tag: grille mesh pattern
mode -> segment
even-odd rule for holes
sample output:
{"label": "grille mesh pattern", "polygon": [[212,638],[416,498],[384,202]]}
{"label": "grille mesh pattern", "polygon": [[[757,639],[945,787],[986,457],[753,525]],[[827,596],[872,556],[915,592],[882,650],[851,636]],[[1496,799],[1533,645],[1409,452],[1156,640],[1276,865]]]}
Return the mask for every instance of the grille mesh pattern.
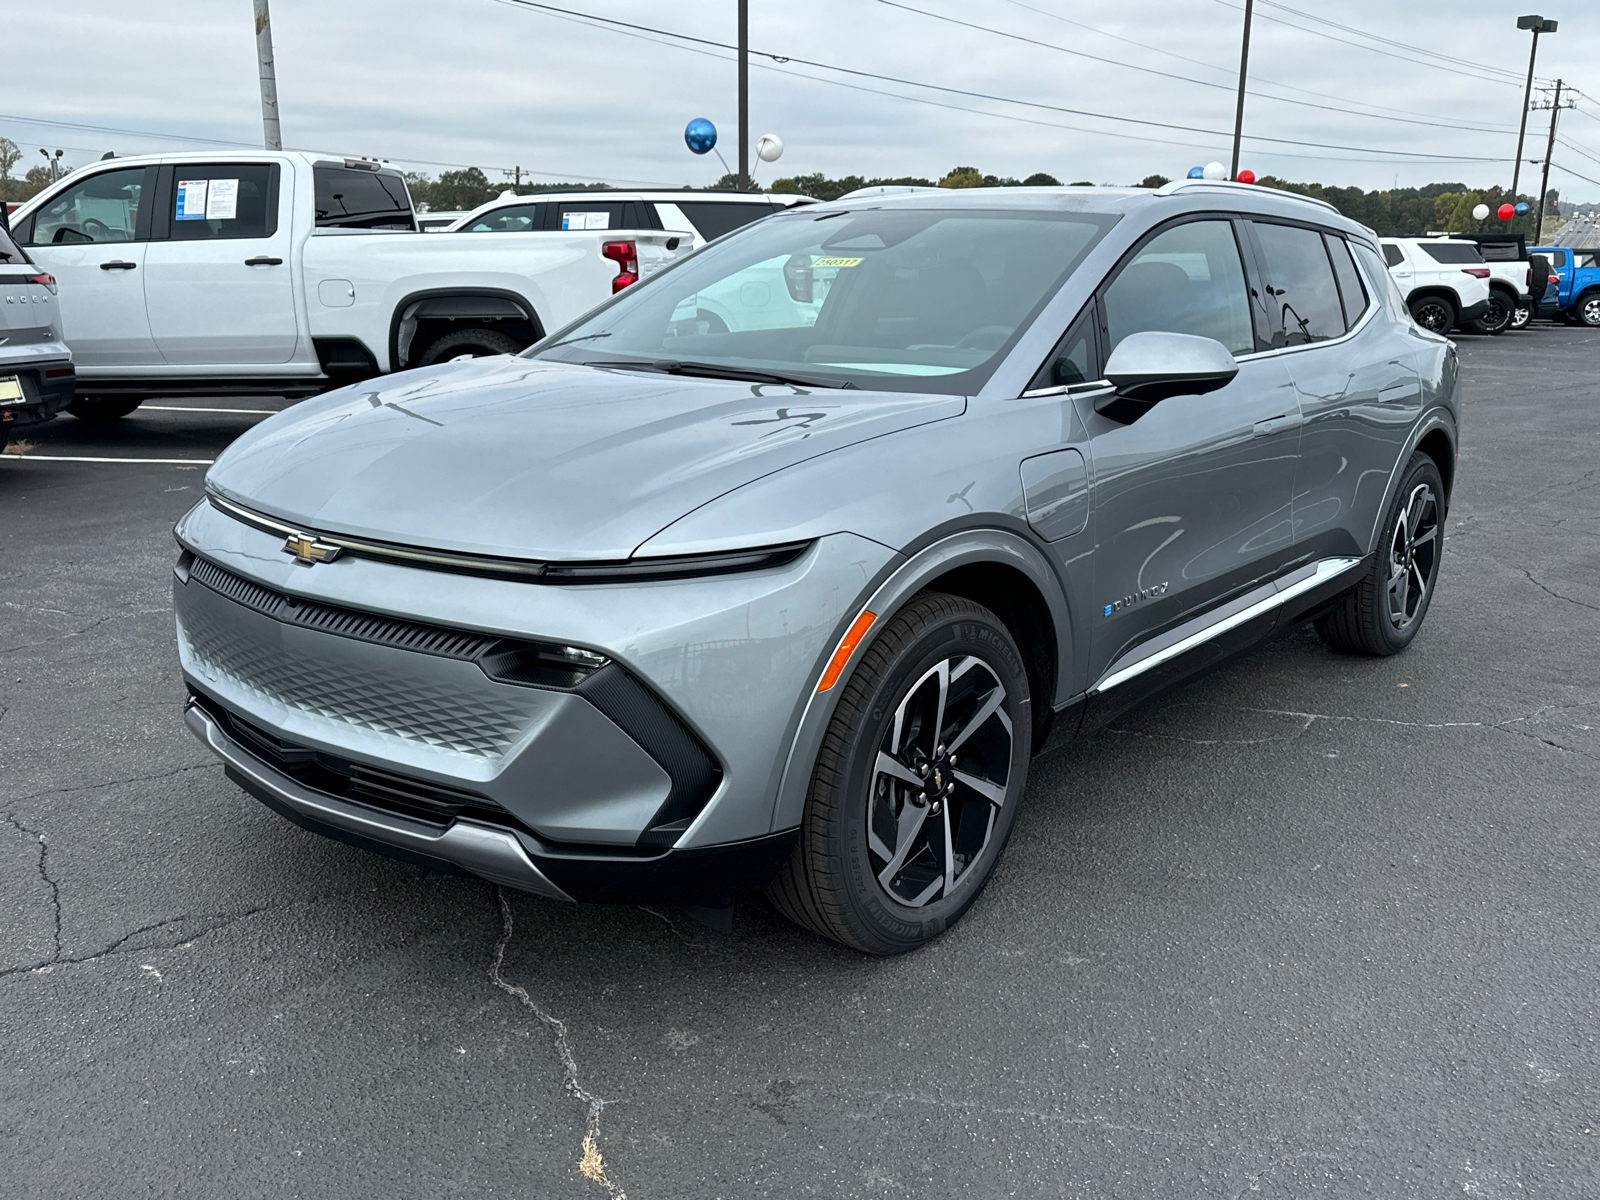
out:
{"label": "grille mesh pattern", "polygon": [[310,655],[287,655],[275,636],[266,641],[259,620],[226,621],[213,614],[215,603],[185,606],[182,612],[183,628],[193,654],[246,691],[295,709],[437,747],[486,758],[503,756],[532,720],[532,692],[526,701],[512,689],[495,688],[493,695],[477,695],[413,675],[389,671],[343,656],[322,660]]}

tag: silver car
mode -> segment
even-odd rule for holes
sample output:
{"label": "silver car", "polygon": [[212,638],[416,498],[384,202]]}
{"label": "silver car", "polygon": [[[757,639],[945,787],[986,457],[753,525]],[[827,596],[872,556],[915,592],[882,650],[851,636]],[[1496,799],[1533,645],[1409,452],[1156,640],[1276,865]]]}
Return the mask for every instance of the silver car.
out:
{"label": "silver car", "polygon": [[1147,190],[1035,189],[945,191],[834,202],[776,215],[695,253],[517,356],[443,364],[326,394],[267,420],[231,446],[207,475],[207,498],[179,522],[176,613],[190,724],[242,787],[296,823],[351,843],[559,899],[723,905],[756,888],[801,925],[866,952],[901,952],[935,937],[972,904],[995,869],[1024,798],[1029,761],[1052,738],[1072,738],[1262,639],[1307,619],[1341,651],[1393,655],[1416,637],[1436,583],[1457,440],[1456,357],[1452,344],[1412,323],[1369,231],[1317,202],[1246,186],[1193,181]]}
{"label": "silver car", "polygon": [[63,339],[55,278],[32,262],[26,252],[12,240],[5,222],[0,221],[0,450],[23,428],[50,420],[73,399],[75,373],[70,352]]}

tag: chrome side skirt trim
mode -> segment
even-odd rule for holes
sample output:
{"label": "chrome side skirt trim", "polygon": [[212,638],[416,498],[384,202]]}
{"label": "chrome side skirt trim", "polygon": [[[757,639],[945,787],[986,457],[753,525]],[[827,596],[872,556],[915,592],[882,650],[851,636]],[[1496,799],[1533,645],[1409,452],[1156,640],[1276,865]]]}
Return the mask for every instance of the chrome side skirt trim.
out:
{"label": "chrome side skirt trim", "polygon": [[385,814],[312,791],[260,762],[237,745],[204,710],[191,705],[185,713],[185,725],[229,766],[275,797],[281,803],[308,819],[383,843],[450,862],[475,875],[500,884],[553,899],[572,900],[540,871],[513,835],[489,825],[458,818],[442,832],[422,822]]}
{"label": "chrome side skirt trim", "polygon": [[1343,557],[1325,559],[1294,571],[1158,638],[1134,648],[1119,658],[1090,689],[1090,695],[1102,693],[1248,622],[1273,611],[1293,599],[1361,566],[1364,559]]}

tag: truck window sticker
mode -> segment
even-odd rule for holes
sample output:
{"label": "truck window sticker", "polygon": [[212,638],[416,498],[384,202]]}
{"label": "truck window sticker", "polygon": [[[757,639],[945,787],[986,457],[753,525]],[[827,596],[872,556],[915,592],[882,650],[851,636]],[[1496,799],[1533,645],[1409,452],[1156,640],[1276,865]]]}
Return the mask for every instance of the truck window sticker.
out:
{"label": "truck window sticker", "polygon": [[236,178],[210,180],[203,211],[204,217],[209,220],[236,220],[240,180]]}
{"label": "truck window sticker", "polygon": [[202,220],[206,218],[208,180],[192,180],[178,182],[174,220]]}
{"label": "truck window sticker", "polygon": [[561,230],[610,229],[610,212],[562,212],[561,217]]}

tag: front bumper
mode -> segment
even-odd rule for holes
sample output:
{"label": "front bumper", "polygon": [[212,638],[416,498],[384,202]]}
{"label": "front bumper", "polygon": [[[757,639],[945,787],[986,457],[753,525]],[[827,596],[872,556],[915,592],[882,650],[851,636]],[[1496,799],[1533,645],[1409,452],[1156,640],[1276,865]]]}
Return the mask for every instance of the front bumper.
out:
{"label": "front bumper", "polygon": [[7,432],[48,421],[64,409],[73,398],[75,386],[75,373],[72,363],[66,359],[13,365],[0,361],[0,378],[16,377],[24,394],[21,400],[0,400],[0,428]]}
{"label": "front bumper", "polygon": [[[809,696],[840,624],[859,606],[859,589],[895,556],[885,548],[851,535],[826,536],[791,565],[722,576],[652,583],[564,586],[451,574],[349,556],[313,568],[297,565],[275,538],[202,503],[178,524],[179,542],[194,555],[173,584],[180,658],[194,702],[189,721],[249,791],[308,828],[537,891],[543,889],[513,848],[562,894],[578,900],[700,896],[696,904],[761,885],[783,861],[793,832],[775,824],[775,796]],[[613,660],[574,687],[509,682],[489,671],[482,655],[427,649],[411,638],[417,623],[468,639],[524,638],[588,648]],[[693,769],[690,741],[715,768],[703,793],[672,810],[678,780]],[[483,867],[485,845],[494,845],[499,866]],[[480,826],[501,830],[491,844]]]}

